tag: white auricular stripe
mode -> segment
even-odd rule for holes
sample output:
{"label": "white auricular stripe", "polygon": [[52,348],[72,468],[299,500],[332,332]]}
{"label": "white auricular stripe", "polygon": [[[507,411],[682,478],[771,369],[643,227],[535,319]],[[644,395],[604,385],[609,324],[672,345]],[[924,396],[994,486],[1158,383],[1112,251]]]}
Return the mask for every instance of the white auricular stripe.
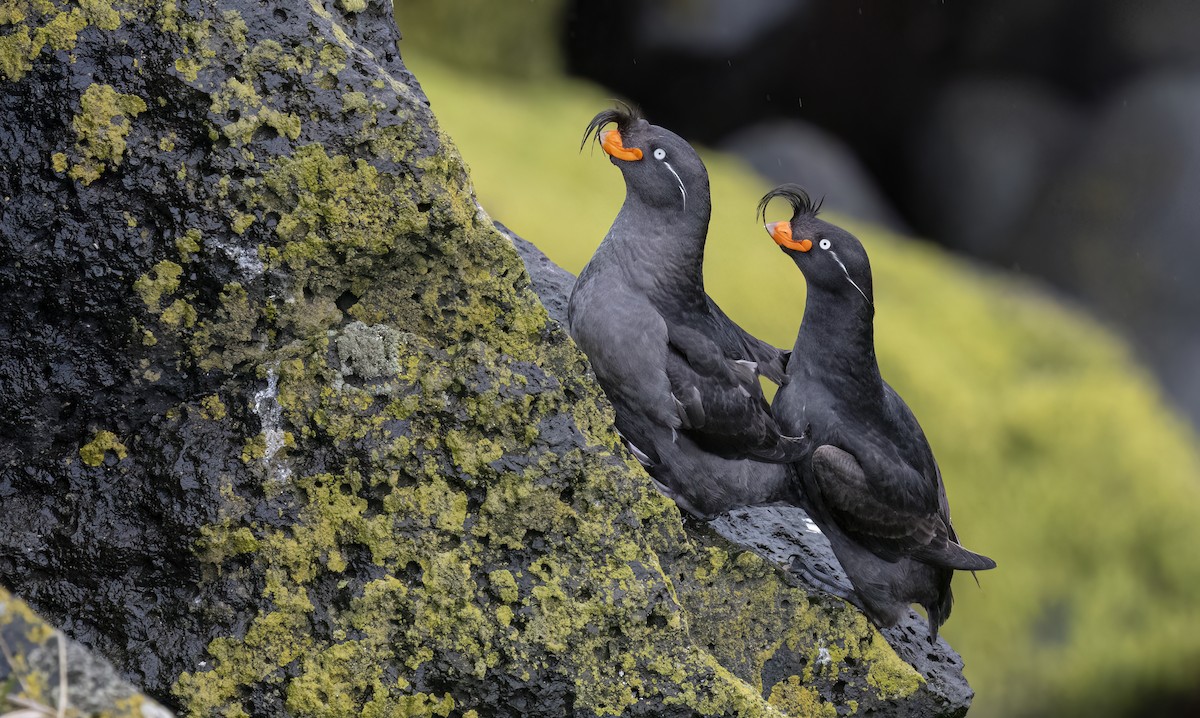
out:
{"label": "white auricular stripe", "polygon": [[828,250],[830,254],[843,270],[844,273],[849,282],[855,287],[869,304],[873,307],[873,304],[862,289],[854,281],[850,276],[846,267],[834,251]]}
{"label": "white auricular stripe", "polygon": [[663,161],[663,164],[670,170],[677,180],[683,199],[683,208],[686,212],[686,190],[682,181],[678,174],[671,166],[669,162]]}

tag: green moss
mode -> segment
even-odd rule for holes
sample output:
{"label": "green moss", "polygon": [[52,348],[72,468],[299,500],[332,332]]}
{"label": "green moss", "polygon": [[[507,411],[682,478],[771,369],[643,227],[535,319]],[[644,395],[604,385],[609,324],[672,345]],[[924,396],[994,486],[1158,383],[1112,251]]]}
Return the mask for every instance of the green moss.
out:
{"label": "green moss", "polygon": [[213,21],[206,19],[198,22],[185,20],[172,2],[162,13],[161,22],[164,29],[178,33],[184,41],[184,54],[176,60],[174,64],[177,72],[188,82],[196,82],[200,72],[204,70],[216,55],[216,52],[210,44],[213,33]]}
{"label": "green moss", "polygon": [[262,353],[261,340],[256,337],[256,329],[262,318],[263,308],[252,304],[245,288],[240,283],[231,283],[224,286],[218,300],[218,307],[207,316],[199,318],[190,345],[192,355],[197,358],[202,369],[231,368],[260,357]]}
{"label": "green moss", "polygon": [[104,461],[107,452],[111,452],[120,460],[124,460],[127,455],[127,449],[113,432],[102,430],[97,432],[91,441],[80,448],[79,453],[81,459],[86,465],[94,467],[100,466]]}
{"label": "green moss", "polygon": [[92,84],[81,95],[81,112],[73,119],[72,124],[78,139],[75,150],[79,159],[68,172],[69,176],[87,185],[99,178],[107,167],[120,165],[126,148],[126,139],[132,128],[131,119],[147,109],[145,102],[135,95],[118,93],[111,85]]}
{"label": "green moss", "polygon": [[367,96],[361,92],[348,92],[343,95],[343,112],[365,112],[370,106]]}
{"label": "green moss", "polygon": [[[238,43],[237,18],[191,23],[169,2],[156,19],[183,38],[182,71],[189,82],[213,81],[209,120],[236,145],[228,157],[242,166],[211,185],[215,215],[246,242],[258,243],[271,292],[231,282],[214,298],[181,284],[182,266],[162,261],[133,285],[149,310],[159,315],[162,346],[220,382],[243,377],[274,382],[281,418],[250,422],[255,436],[243,436],[237,491],[223,485],[218,515],[193,548],[208,583],[243,575],[261,579],[261,606],[238,617],[239,628],[210,642],[203,664],[179,677],[173,691],[189,715],[243,716],[263,710],[246,699],[262,687],[282,697],[289,713],[318,715],[470,715],[488,710],[414,690],[415,676],[436,675],[450,685],[557,672],[556,681],[573,681],[573,712],[618,716],[640,701],[687,705],[699,712],[746,716],[782,715],[690,635],[711,608],[695,609],[683,594],[728,572],[772,598],[786,595],[761,564],[723,549],[682,559],[688,578],[677,582],[662,564],[694,550],[671,503],[654,493],[627,461],[598,388],[586,380],[586,364],[530,294],[521,262],[475,204],[462,160],[390,93],[398,83],[381,78],[375,97],[342,95],[342,105],[361,126],[347,146],[302,145],[283,157],[253,143],[264,126],[294,140],[302,134],[299,120],[274,117],[257,90],[260,72],[309,74],[326,83],[342,70],[353,45],[326,11],[334,42],[287,50],[272,40],[248,46],[225,83],[204,73],[219,35]],[[773,605],[745,586],[743,608],[730,620],[743,635],[787,635],[786,622],[808,613],[765,610]],[[243,413],[211,394],[170,411],[167,418],[223,422],[207,430],[236,431]],[[549,456],[543,434],[578,436],[561,422],[574,421],[583,438],[576,449]],[[175,239],[180,262],[205,259],[199,231]],[[828,635],[856,646],[868,629],[857,624]],[[370,120],[387,111],[397,119],[382,129]],[[338,308],[347,291],[358,300],[346,312]]]}
{"label": "green moss", "polygon": [[262,434],[258,434],[247,439],[241,453],[241,460],[245,463],[249,463],[260,460],[266,455],[266,437]]}

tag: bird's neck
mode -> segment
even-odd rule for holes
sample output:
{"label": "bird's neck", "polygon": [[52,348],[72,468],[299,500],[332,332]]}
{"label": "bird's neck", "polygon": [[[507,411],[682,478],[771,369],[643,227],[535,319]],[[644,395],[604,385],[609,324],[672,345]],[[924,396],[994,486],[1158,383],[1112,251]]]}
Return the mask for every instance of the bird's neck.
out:
{"label": "bird's neck", "polygon": [[697,198],[686,213],[680,208],[664,208],[648,205],[635,196],[629,194],[605,241],[620,260],[620,266],[629,268],[632,280],[641,285],[650,296],[668,298],[675,302],[684,301],[702,302],[704,297],[703,266],[704,251],[711,210],[707,198]]}
{"label": "bird's neck", "polygon": [[874,307],[858,294],[835,294],[810,285],[802,322],[788,367],[788,373],[809,372],[820,377],[826,385],[840,386],[857,393],[869,393],[882,392],[883,384],[876,359],[873,336]]}

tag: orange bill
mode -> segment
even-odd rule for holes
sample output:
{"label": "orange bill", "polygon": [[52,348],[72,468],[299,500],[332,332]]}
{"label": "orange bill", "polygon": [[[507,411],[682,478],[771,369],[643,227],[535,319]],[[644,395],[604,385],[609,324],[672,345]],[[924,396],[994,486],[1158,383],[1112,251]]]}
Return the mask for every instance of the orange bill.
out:
{"label": "orange bill", "polygon": [[601,143],[602,147],[607,154],[618,159],[628,161],[637,161],[642,159],[643,155],[642,150],[638,148],[625,148],[619,131],[615,130],[610,130],[603,135]]}
{"label": "orange bill", "polygon": [[765,227],[775,242],[782,247],[802,252],[808,252],[812,246],[812,241],[809,239],[793,240],[792,235],[791,227],[789,222],[782,221],[765,225]]}

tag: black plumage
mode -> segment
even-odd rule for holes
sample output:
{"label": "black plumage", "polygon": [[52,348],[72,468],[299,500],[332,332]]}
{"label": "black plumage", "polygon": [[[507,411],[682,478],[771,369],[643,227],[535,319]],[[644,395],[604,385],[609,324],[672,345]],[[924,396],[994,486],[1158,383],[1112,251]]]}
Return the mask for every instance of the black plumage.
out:
{"label": "black plumage", "polygon": [[733,507],[774,501],[791,481],[789,463],[802,453],[803,440],[781,435],[758,382],[760,374],[776,382],[784,382],[785,353],[753,337],[728,318],[703,290],[702,263],[711,209],[707,171],[692,146],[672,132],[649,123],[629,107],[601,111],[588,126],[583,142],[597,139],[626,179],[626,199],[610,230],[577,280],[568,305],[569,333],[588,356],[601,385],[615,407],[617,428],[661,488],[691,514],[707,517]]}
{"label": "black plumage", "polygon": [[983,570],[995,567],[995,561],[961,547],[952,523],[943,480],[926,437],[908,406],[881,377],[875,355],[873,335],[874,306],[871,270],[865,249],[853,235],[816,217],[819,208],[799,186],[785,185],[767,194],[759,205],[760,216],[773,198],[787,199],[794,213],[790,221],[766,225],[773,238],[800,268],[809,286],[804,315],[787,368],[789,382],[778,392],[772,409],[783,431],[809,430],[810,452],[795,465],[810,516],[827,537],[854,588],[851,598],[880,626],[894,625],[911,602],[923,605],[927,612],[931,642],[950,613],[952,602],[951,582],[954,570]]}

